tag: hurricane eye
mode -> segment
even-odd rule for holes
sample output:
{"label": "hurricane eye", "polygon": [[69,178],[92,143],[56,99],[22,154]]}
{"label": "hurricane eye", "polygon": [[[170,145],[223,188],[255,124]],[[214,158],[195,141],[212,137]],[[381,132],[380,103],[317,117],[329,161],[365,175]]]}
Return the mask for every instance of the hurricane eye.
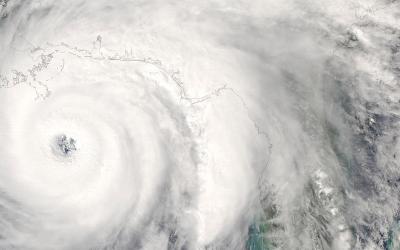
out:
{"label": "hurricane eye", "polygon": [[77,151],[76,142],[76,140],[75,139],[64,134],[60,134],[55,137],[53,144],[53,149],[54,153],[58,156],[69,157]]}

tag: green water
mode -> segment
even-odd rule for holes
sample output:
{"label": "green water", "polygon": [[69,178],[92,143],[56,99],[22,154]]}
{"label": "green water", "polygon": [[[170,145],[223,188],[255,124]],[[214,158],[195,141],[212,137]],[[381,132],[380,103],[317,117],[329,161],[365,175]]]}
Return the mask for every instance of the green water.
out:
{"label": "green water", "polygon": [[249,227],[248,239],[246,243],[246,250],[269,250],[270,248],[267,240],[265,237],[268,228],[268,224],[262,224],[256,225],[258,224],[254,224]]}
{"label": "green water", "polygon": [[398,234],[400,227],[399,223],[396,223],[396,224],[390,231],[388,239],[385,245],[385,250],[400,250],[400,245],[398,241],[396,239],[396,235]]}

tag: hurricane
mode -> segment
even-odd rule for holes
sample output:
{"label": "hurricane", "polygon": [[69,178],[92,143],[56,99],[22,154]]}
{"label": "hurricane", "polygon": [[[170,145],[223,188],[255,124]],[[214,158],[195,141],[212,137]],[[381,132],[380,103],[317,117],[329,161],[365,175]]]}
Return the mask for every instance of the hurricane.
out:
{"label": "hurricane", "polygon": [[325,250],[394,250],[400,248],[400,166],[399,162],[400,96],[400,2],[395,0],[281,0],[218,0],[195,1],[191,0],[96,0],[0,0],[0,249],[43,250],[143,250]]}

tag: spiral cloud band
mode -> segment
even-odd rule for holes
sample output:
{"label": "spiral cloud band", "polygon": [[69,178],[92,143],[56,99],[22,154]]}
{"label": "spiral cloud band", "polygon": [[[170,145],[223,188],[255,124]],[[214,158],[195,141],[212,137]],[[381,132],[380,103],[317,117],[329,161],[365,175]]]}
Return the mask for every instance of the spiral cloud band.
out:
{"label": "spiral cloud band", "polygon": [[399,137],[400,99],[400,2],[384,0],[346,1],[271,0],[235,1],[75,0],[1,0],[0,8],[0,249],[168,249],[197,250],[332,249],[397,249],[400,245],[399,217],[400,195]]}

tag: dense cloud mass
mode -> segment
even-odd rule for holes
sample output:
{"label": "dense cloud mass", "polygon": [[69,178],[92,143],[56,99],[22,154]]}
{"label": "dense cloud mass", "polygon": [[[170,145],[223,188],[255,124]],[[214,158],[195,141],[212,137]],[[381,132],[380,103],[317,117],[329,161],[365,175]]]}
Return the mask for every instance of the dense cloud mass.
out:
{"label": "dense cloud mass", "polygon": [[0,249],[98,249],[239,250],[294,249],[299,250],[396,249],[400,248],[400,166],[399,162],[400,90],[400,2],[395,0],[273,0],[233,1],[106,0],[0,0]]}

